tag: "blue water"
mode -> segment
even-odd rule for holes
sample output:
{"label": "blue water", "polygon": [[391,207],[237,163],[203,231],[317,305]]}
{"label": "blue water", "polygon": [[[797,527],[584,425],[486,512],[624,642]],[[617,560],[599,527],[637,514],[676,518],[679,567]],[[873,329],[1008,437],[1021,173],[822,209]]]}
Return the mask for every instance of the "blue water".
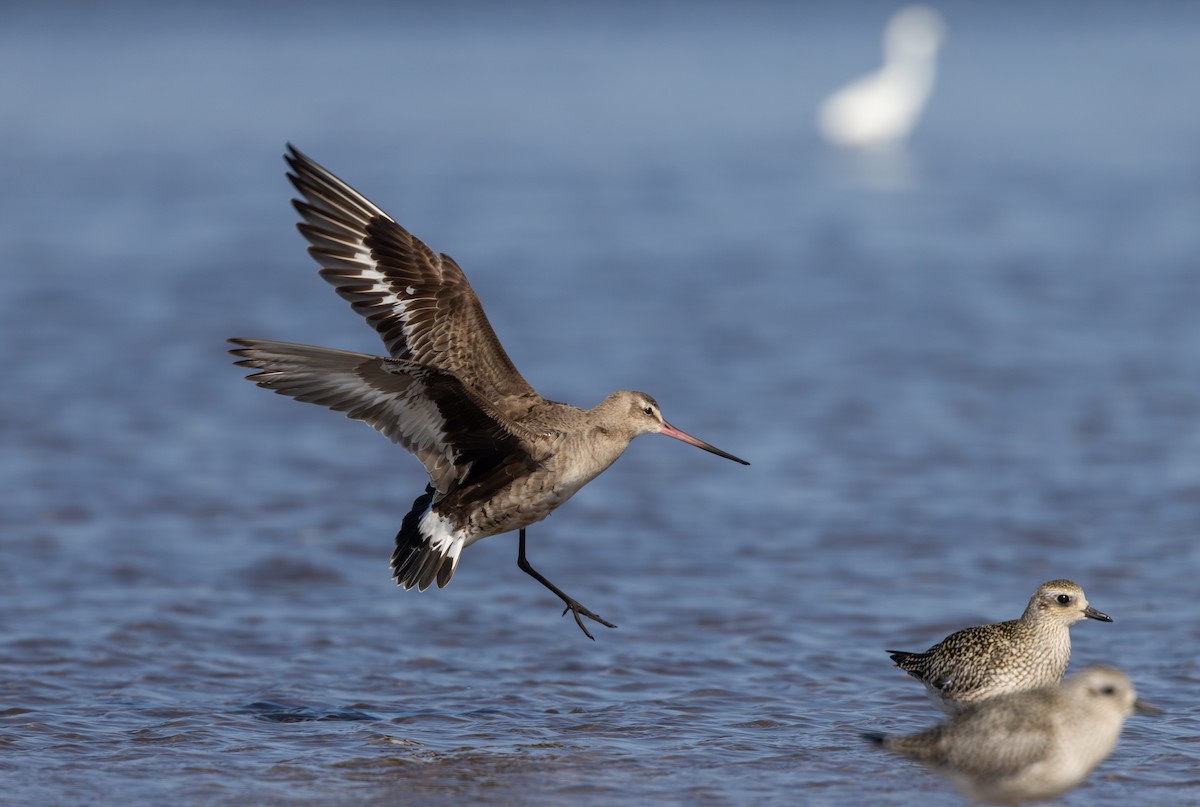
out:
{"label": "blue water", "polygon": [[[1199,799],[1200,548],[1200,5],[975,3],[942,7],[951,29],[934,101],[907,151],[880,161],[834,153],[815,136],[814,111],[825,93],[875,65],[886,4],[635,4],[406,7],[352,2],[257,9],[35,4],[0,11],[0,241],[8,270],[0,292],[0,484],[0,785],[11,804],[183,803],[864,804],[961,803],[940,780],[861,744],[859,730],[913,731],[939,719],[916,685],[890,666],[883,647],[923,648],[957,627],[1015,617],[1040,581],[1071,577],[1115,623],[1076,626],[1074,664],[1118,664],[1165,717],[1130,719],[1116,753],[1064,805],[1172,805]],[[670,441],[648,437],[529,536],[533,564],[619,628],[585,639],[548,593],[516,568],[514,535],[470,547],[448,589],[421,594],[396,590],[386,570],[394,531],[425,479],[418,463],[358,423],[254,389],[224,353],[227,336],[258,336],[377,352],[377,338],[318,277],[296,231],[281,156],[286,140],[323,162],[465,268],[513,359],[544,396],[590,406],[618,387],[651,391],[672,423],[754,463],[747,469]]]}

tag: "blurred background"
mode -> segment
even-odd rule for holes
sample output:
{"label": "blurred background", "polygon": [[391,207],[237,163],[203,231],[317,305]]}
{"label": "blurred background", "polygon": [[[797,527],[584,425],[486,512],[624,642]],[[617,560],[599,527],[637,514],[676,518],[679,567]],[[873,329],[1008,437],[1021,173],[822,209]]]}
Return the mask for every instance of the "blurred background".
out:
{"label": "blurred background", "polygon": [[[940,35],[883,54],[883,29],[900,4],[881,3],[351,3],[7,3],[0,12],[0,237],[7,268],[0,292],[0,479],[8,494],[0,515],[0,770],[14,804],[187,798],[190,803],[472,802],[722,804],[847,804],[960,803],[938,780],[861,745],[859,730],[914,731],[939,718],[882,648],[923,649],[955,628],[1016,617],[1039,582],[1067,576],[1116,622],[1076,626],[1074,663],[1115,662],[1167,716],[1132,720],[1116,753],[1067,804],[1176,804],[1196,794],[1200,548],[1200,5],[1179,2],[939,3]],[[747,469],[661,439],[638,440],[620,462],[530,534],[530,561],[565,590],[620,627],[587,641],[543,589],[516,569],[514,536],[493,537],[467,550],[451,587],[423,594],[395,590],[386,570],[395,529],[425,482],[420,464],[358,423],[254,389],[224,351],[227,336],[268,337],[378,353],[378,339],[319,278],[297,232],[281,156],[290,140],[465,269],[515,363],[544,396],[589,407],[618,387],[650,391],[672,423],[752,462]],[[866,76],[868,144],[833,134],[824,120],[835,92]]]}

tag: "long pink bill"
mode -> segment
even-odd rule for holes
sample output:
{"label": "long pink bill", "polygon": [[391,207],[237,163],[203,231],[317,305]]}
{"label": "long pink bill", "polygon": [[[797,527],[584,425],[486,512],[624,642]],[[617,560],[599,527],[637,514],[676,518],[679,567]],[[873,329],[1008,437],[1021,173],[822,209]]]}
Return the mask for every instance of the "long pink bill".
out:
{"label": "long pink bill", "polygon": [[719,449],[670,425],[664,421],[659,433],[679,440],[714,454],[744,465],[750,465],[747,461]]}

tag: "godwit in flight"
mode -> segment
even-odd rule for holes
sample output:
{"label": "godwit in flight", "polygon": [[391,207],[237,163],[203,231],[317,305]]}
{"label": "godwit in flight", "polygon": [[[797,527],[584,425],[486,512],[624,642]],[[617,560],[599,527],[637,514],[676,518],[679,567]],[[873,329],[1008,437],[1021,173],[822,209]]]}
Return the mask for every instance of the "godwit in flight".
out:
{"label": "godwit in flight", "polygon": [[277,393],[328,407],[368,424],[413,453],[423,464],[431,480],[402,522],[391,563],[394,579],[406,589],[448,584],[464,548],[484,537],[519,530],[518,566],[561,599],[587,637],[593,638],[580,617],[615,627],[560,590],[527,562],[525,528],[541,520],[614,462],[635,436],[661,433],[743,464],[748,463],[668,424],[654,399],[642,392],[617,391],[588,411],[541,397],[522,377],[502,347],[463,272],[449,256],[435,253],[354,189],[289,145],[289,179],[303,198],[292,202],[303,220],[298,225],[321,269],[320,273],[380,335],[390,355],[383,357],[283,342],[236,338],[238,364],[258,371],[247,378]]}

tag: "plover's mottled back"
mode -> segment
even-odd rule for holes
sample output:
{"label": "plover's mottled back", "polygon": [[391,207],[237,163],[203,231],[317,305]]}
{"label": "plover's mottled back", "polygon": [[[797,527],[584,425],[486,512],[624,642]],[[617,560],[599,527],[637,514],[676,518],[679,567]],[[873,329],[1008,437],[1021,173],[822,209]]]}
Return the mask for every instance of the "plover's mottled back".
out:
{"label": "plover's mottled back", "polygon": [[922,653],[888,650],[897,666],[924,683],[931,698],[945,711],[952,714],[967,705],[1005,693],[1031,689],[1060,682],[1068,666],[1071,648],[1069,627],[1085,617],[1107,622],[1113,619],[1089,605],[1082,589],[1070,580],[1054,580],[1041,585],[1033,595],[1023,615],[1017,620],[969,628],[956,632]]}
{"label": "plover's mottled back", "polygon": [[867,734],[863,736],[891,751],[927,765],[950,780],[967,799],[992,804],[1007,805],[1052,798],[1078,785],[1112,752],[1126,717],[1134,711],[1158,713],[1159,709],[1139,700],[1127,676],[1113,667],[1097,666],[1086,669],[1061,684],[1007,694],[968,707],[931,729],[909,736]]}

